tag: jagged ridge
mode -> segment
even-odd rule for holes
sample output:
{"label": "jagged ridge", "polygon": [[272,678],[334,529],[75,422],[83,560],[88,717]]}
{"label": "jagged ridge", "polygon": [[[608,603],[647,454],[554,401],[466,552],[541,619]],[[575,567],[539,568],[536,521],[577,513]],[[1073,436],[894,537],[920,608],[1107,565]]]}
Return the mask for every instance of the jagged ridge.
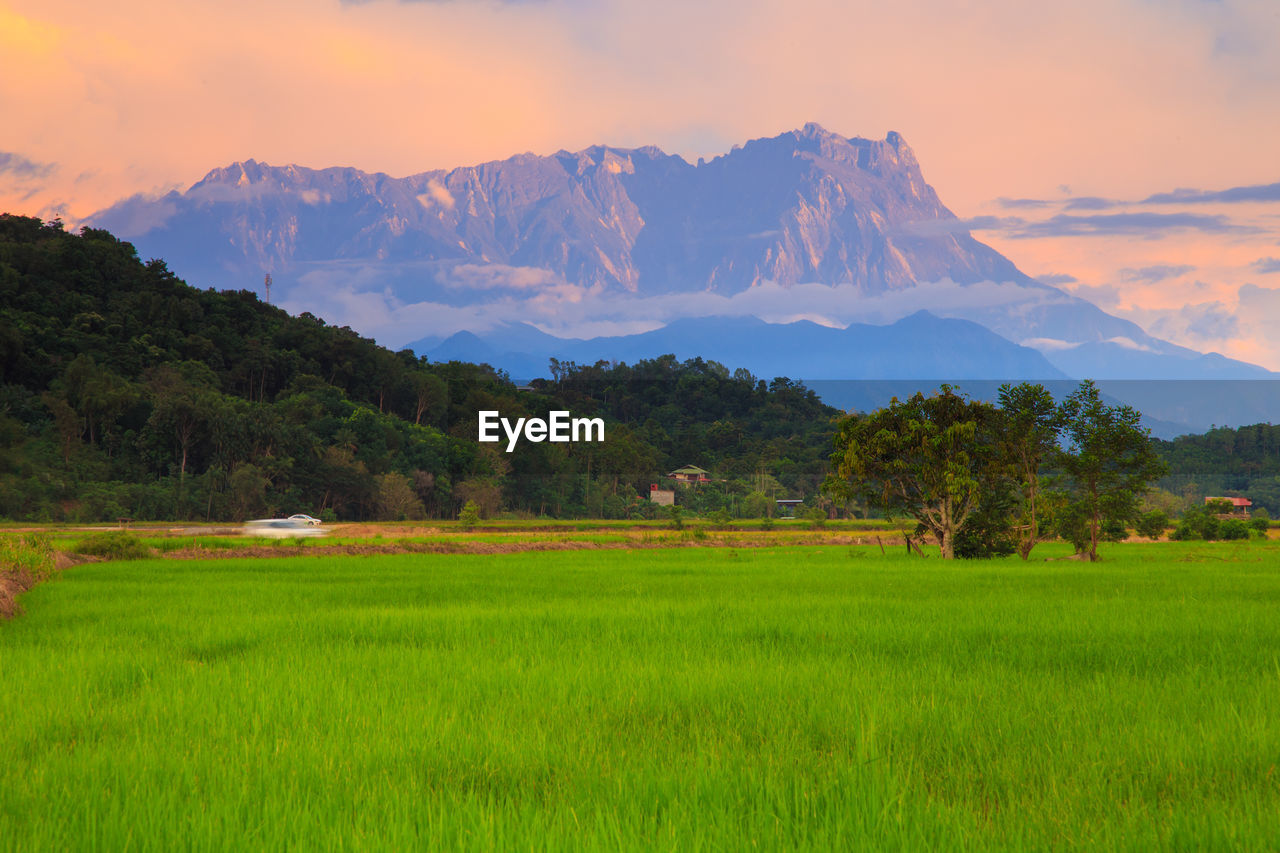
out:
{"label": "jagged ridge", "polygon": [[[890,132],[884,140],[842,137],[811,123],[800,130],[753,141],[720,157],[694,165],[654,147],[623,149],[600,146],[546,156],[523,154],[502,161],[399,178],[347,168],[274,167],[252,160],[213,170],[186,192],[165,197],[172,214],[155,229],[177,268],[281,273],[306,262],[368,258],[429,264],[439,276],[457,264],[495,264],[548,271],[552,279],[598,289],[651,293],[696,289],[733,293],[769,280],[785,286],[801,282],[852,283],[868,294],[948,277],[962,283],[984,280],[1031,282],[1003,257],[970,237],[924,179],[915,156],[899,134]],[[95,216],[95,222],[136,238],[156,216],[136,216],[139,199]],[[223,237],[205,249],[186,235],[212,233]]]}

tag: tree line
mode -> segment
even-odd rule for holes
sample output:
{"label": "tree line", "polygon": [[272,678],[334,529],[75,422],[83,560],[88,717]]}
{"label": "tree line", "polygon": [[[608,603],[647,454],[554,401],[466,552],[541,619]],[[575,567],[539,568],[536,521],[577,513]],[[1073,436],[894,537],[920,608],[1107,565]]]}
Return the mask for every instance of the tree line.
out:
{"label": "tree line", "polygon": [[1280,425],[1256,424],[1237,427],[1217,427],[1203,434],[1185,435],[1169,441],[1154,440],[1157,451],[1170,468],[1156,483],[1169,504],[1207,496],[1245,496],[1251,499],[1255,507],[1265,508],[1271,517],[1280,517]]}
{"label": "tree line", "polygon": [[[812,392],[783,377],[766,381],[700,358],[681,362],[670,355],[629,365],[554,363],[552,377],[522,389],[487,365],[429,362],[407,350],[395,352],[307,313],[295,318],[246,291],[199,290],[179,280],[161,260],[140,261],[131,245],[98,228],[69,234],[60,223],[0,215],[0,518],[32,520],[231,519],[305,511],[337,519],[452,517],[470,500],[485,513],[626,518],[652,513],[647,487],[678,466],[696,464],[713,471],[717,482],[685,497],[692,511],[760,515],[779,497],[814,493],[825,475],[836,410],[823,405]],[[606,418],[606,442],[587,445],[536,444],[509,455],[477,441],[477,411],[497,409],[505,415],[545,417],[553,409]]]}
{"label": "tree line", "polygon": [[1099,542],[1138,520],[1141,496],[1165,469],[1135,408],[1104,403],[1094,382],[1087,381],[1059,404],[1041,384],[1002,385],[996,405],[969,399],[945,385],[932,397],[919,393],[867,415],[852,415],[840,423],[835,437],[834,470],[824,487],[839,499],[861,501],[887,515],[915,519],[917,535],[934,537],[944,558],[1017,553],[1026,560],[1037,543],[1052,535],[1072,541],[1079,556],[1096,561]]}

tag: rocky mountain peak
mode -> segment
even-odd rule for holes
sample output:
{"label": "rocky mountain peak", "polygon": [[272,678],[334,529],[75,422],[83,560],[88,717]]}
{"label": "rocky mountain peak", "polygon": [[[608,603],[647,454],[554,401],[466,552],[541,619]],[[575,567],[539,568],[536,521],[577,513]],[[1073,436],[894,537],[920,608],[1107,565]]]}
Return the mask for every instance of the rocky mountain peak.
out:
{"label": "rocky mountain peak", "polygon": [[[654,147],[627,149],[601,145],[544,156],[526,153],[501,161],[398,178],[346,168],[275,167],[250,159],[210,171],[204,179],[151,215],[130,215],[130,222],[159,222],[199,255],[184,265],[223,276],[235,269],[237,282],[268,268],[278,275],[326,264],[374,261],[411,265],[422,288],[450,287],[455,268],[491,268],[498,283],[484,279],[491,291],[508,278],[638,293],[708,290],[730,294],[766,283],[852,285],[864,294],[900,289],[922,281],[1005,281],[1022,276],[1009,262],[960,231],[911,229],[912,222],[954,218],[926,183],[910,147],[896,131],[881,140],[841,136],[812,121],[797,130],[751,141],[698,167]],[[108,210],[95,219],[109,224],[114,211]]]}

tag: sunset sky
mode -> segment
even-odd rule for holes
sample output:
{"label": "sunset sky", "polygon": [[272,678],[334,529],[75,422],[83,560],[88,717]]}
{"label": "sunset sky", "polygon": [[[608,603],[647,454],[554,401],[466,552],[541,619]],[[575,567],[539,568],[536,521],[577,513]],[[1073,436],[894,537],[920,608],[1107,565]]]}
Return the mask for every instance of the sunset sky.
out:
{"label": "sunset sky", "polygon": [[945,204],[1027,273],[1080,295],[1168,340],[1280,368],[1280,245],[1280,3],[1186,0],[1082,0],[1072,3],[802,0],[512,0],[207,2],[0,0],[0,210],[75,222],[125,196],[187,187],[213,168],[247,158],[317,167],[343,165],[398,175],[602,143],[626,147],[652,144],[693,159],[815,121],[840,134],[883,138],[889,129],[903,133]]}

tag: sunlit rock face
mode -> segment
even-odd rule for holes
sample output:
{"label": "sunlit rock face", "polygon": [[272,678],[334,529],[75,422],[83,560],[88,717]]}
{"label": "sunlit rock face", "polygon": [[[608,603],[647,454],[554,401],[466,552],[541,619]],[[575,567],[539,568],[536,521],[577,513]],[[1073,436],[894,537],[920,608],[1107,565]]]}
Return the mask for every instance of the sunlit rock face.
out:
{"label": "sunlit rock face", "polygon": [[[147,245],[164,246],[173,266],[215,277],[222,287],[228,278],[287,273],[310,264],[340,260],[415,263],[433,280],[447,280],[453,268],[462,265],[464,280],[478,266],[543,270],[542,284],[568,283],[594,290],[645,293],[698,290],[732,293],[769,281],[785,286],[803,282],[854,285],[859,292],[876,293],[945,278],[957,282],[1029,280],[998,253],[972,239],[925,181],[916,158],[898,133],[881,140],[841,137],[811,123],[800,130],[750,142],[721,157],[695,165],[651,147],[625,150],[600,146],[542,157],[524,153],[504,161],[398,178],[346,168],[273,167],[251,160],[214,170],[187,191],[152,200],[132,199],[97,215],[94,222]],[[534,287],[527,273],[517,286]]]}
{"label": "sunlit rock face", "polygon": [[601,146],[544,156],[522,154],[496,162],[399,178],[347,168],[274,167],[250,160],[214,170],[186,191],[128,199],[92,217],[89,223],[134,241],[143,257],[160,257],[193,285],[262,292],[265,274],[273,275],[276,295],[292,311],[310,311],[396,345],[527,322],[565,337],[589,337],[654,329],[685,318],[753,315],[775,324],[807,318],[828,326],[893,323],[923,308],[940,317],[973,321],[1013,343],[1033,347],[1065,375],[1122,378],[1215,378],[1266,375],[1260,368],[1202,354],[1153,338],[1135,324],[1025,275],[1008,259],[975,239],[926,182],[914,154],[898,133],[880,139],[845,138],[810,123],[801,129],[748,142],[719,157],[694,164],[653,147],[622,149]]}

